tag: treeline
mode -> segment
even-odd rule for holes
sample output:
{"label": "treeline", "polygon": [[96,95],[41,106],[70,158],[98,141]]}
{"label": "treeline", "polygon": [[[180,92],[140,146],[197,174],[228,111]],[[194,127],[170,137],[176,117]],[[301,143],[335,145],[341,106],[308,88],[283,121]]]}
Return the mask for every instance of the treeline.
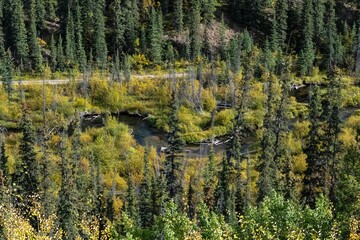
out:
{"label": "treeline", "polygon": [[276,54],[280,59],[282,55],[291,55],[296,61],[291,71],[301,75],[312,75],[318,66],[322,70],[327,69],[331,61],[351,72],[359,73],[359,28],[358,24],[359,4],[355,1],[318,1],[308,0],[291,2],[280,0],[274,2],[265,0],[248,1],[184,0],[154,2],[152,1],[122,0],[106,1],[102,0],[82,1],[4,0],[0,1],[0,37],[0,49],[4,75],[6,75],[9,60],[21,72],[41,73],[47,66],[52,72],[76,69],[83,71],[90,66],[102,69],[109,69],[116,72],[129,63],[130,57],[133,65],[152,65],[169,66],[173,61],[183,59],[195,62],[200,56],[209,60],[219,58],[224,61],[230,61],[231,53],[238,48],[242,48],[236,40],[239,34],[231,29],[246,29],[263,52],[269,51]]}

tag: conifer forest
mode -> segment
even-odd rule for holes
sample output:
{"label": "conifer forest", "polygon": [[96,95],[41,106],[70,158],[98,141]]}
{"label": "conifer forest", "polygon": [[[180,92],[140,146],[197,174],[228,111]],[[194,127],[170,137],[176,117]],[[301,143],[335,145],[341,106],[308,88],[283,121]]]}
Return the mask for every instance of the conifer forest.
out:
{"label": "conifer forest", "polygon": [[147,239],[151,240],[292,239],[360,239],[360,0],[0,0],[0,240],[74,240]]}

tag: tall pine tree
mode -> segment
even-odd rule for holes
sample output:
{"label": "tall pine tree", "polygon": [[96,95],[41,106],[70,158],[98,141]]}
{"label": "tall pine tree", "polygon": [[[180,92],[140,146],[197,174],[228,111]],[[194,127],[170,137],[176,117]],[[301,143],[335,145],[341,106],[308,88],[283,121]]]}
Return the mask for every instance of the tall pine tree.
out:
{"label": "tall pine tree", "polygon": [[169,123],[170,130],[167,137],[168,147],[166,152],[165,169],[167,188],[169,195],[169,197],[175,200],[179,200],[178,192],[179,188],[180,181],[179,176],[181,165],[182,152],[183,142],[180,135],[179,121],[178,117],[179,105],[176,90],[173,90],[171,100],[170,112]]}
{"label": "tall pine tree", "polygon": [[69,159],[67,152],[66,141],[65,135],[63,132],[60,138],[59,152],[61,159],[61,183],[59,195],[59,199],[57,213],[60,228],[62,229],[62,239],[74,239],[78,236],[79,228],[79,214],[77,206],[77,200],[78,196],[76,183],[75,178],[72,171],[73,167]]}
{"label": "tall pine tree", "polygon": [[149,147],[146,147],[146,149],[144,157],[144,167],[143,178],[140,185],[140,193],[139,206],[139,210],[140,222],[142,227],[150,227],[152,223],[153,218],[152,220],[151,201],[151,183],[152,175],[150,170],[149,161]]}
{"label": "tall pine tree", "polygon": [[315,207],[316,198],[320,196],[320,194],[326,195],[325,186],[325,182],[326,170],[325,165],[322,158],[322,147],[321,124],[322,109],[321,98],[318,85],[312,85],[310,93],[310,101],[309,105],[310,111],[309,119],[310,123],[310,129],[308,137],[308,142],[306,147],[304,150],[307,156],[307,168],[303,182],[303,188],[302,195],[306,203],[310,205],[311,207]]}

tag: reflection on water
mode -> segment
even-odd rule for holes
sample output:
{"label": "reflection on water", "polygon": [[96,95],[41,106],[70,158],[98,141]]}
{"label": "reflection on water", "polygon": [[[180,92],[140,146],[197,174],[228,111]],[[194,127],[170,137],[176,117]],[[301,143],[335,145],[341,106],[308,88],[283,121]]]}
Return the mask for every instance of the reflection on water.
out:
{"label": "reflection on water", "polygon": [[140,145],[145,146],[147,145],[157,147],[155,148],[160,148],[166,146],[166,134],[162,133],[150,125],[151,124],[147,121],[138,116],[133,116],[126,114],[120,114],[118,117],[118,121],[123,123],[129,126],[135,139]]}

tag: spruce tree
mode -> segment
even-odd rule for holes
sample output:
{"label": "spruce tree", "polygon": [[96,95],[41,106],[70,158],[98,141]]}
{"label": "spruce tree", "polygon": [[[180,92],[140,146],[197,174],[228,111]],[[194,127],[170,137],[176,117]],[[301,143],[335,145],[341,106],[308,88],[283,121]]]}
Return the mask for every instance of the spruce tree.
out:
{"label": "spruce tree", "polygon": [[137,224],[138,220],[138,203],[136,191],[135,186],[133,180],[133,178],[130,173],[129,173],[127,181],[127,187],[125,208],[125,211],[128,217]]}
{"label": "spruce tree", "polygon": [[286,50],[285,49],[287,45],[287,36],[288,26],[287,22],[288,16],[288,1],[286,0],[277,0],[275,4],[275,17],[273,21],[276,23],[275,26],[275,30],[277,37],[277,42],[280,48],[284,50]]}
{"label": "spruce tree", "polygon": [[152,176],[151,190],[152,218],[152,222],[154,222],[155,218],[159,215],[164,213],[165,204],[168,199],[168,193],[166,179],[166,175],[167,174],[162,171],[156,175]]}
{"label": "spruce tree", "polygon": [[326,44],[327,48],[326,55],[327,70],[330,72],[337,65],[338,61],[338,59],[336,55],[336,47],[337,49],[336,43],[338,35],[337,36],[336,20],[335,5],[335,1],[333,0],[329,0],[327,4],[327,17]]}
{"label": "spruce tree", "polygon": [[162,21],[162,16],[160,10],[159,12],[152,8],[151,13],[151,21],[150,40],[151,52],[152,60],[153,60],[155,64],[157,64],[161,63],[162,53],[162,47],[163,43],[162,38],[163,38],[162,34],[163,30]]}
{"label": "spruce tree", "polygon": [[203,10],[205,23],[208,24],[212,22],[212,21],[215,17],[214,12],[215,14],[216,7],[218,3],[217,4],[217,0],[204,0],[203,3]]}
{"label": "spruce tree", "polygon": [[167,188],[170,198],[176,200],[179,198],[178,193],[180,181],[179,176],[180,168],[181,164],[180,159],[182,158],[182,154],[183,140],[181,139],[180,132],[178,114],[179,108],[179,104],[177,96],[176,90],[173,90],[171,98],[170,114],[169,119],[169,124],[170,130],[167,137],[168,147],[166,151],[165,169]]}
{"label": "spruce tree", "polygon": [[90,215],[95,217],[98,223],[99,239],[104,238],[106,226],[106,210],[104,194],[104,189],[102,181],[102,175],[100,167],[100,161],[94,157],[93,152],[90,152],[90,168],[91,166],[90,175],[90,180],[89,193],[91,194]]}
{"label": "spruce tree", "polygon": [[22,0],[7,0],[8,5],[5,6],[9,11],[10,16],[8,20],[10,21],[8,26],[11,26],[11,35],[14,48],[13,52],[14,52],[16,64],[17,62],[22,68],[24,63],[25,65],[28,55],[28,48],[25,21],[25,17]]}
{"label": "spruce tree", "polygon": [[323,119],[325,120],[324,129],[325,132],[324,137],[324,158],[327,174],[329,178],[326,183],[326,186],[329,190],[330,198],[334,204],[336,200],[335,190],[338,178],[338,168],[340,148],[340,144],[339,135],[341,131],[340,125],[341,123],[340,115],[341,107],[341,89],[340,80],[335,71],[333,71],[328,74],[329,85],[325,104],[326,108],[323,112]]}
{"label": "spruce tree", "polygon": [[50,51],[51,55],[50,60],[50,65],[52,72],[55,72],[57,68],[57,51],[56,44],[53,33],[51,36],[50,45]]}
{"label": "spruce tree", "polygon": [[30,15],[30,24],[29,45],[29,56],[31,61],[32,67],[32,69],[36,71],[40,71],[42,66],[42,57],[41,48],[38,41],[38,34],[36,22],[36,7],[35,0],[31,0]]}
{"label": "spruce tree", "polygon": [[[7,154],[6,154],[4,137],[2,136],[1,135],[0,144],[0,173],[1,177],[0,181],[2,184],[0,185],[5,186],[7,183],[9,174],[8,167],[8,158]],[[1,192],[0,194],[0,199],[1,197]]]}
{"label": "spruce tree", "polygon": [[232,201],[231,196],[232,192],[230,184],[231,177],[232,165],[230,160],[228,157],[224,157],[222,161],[222,168],[220,172],[218,174],[218,182],[215,193],[216,205],[216,211],[224,216],[227,221],[231,220],[230,219],[231,201]]}
{"label": "spruce tree", "polygon": [[[283,69],[281,79],[281,98],[278,104],[276,112],[276,117],[274,123],[274,128],[275,140],[274,147],[275,151],[274,160],[275,163],[278,167],[278,171],[276,174],[280,176],[279,189],[281,189],[284,194],[284,198],[295,200],[296,186],[295,178],[293,170],[293,164],[289,149],[287,143],[288,139],[289,127],[289,121],[290,91],[289,70]],[[288,72],[284,73],[285,70]]]}
{"label": "spruce tree", "polygon": [[122,81],[121,80],[120,63],[120,59],[119,52],[117,49],[115,57],[115,61],[113,63],[113,72],[114,80],[118,82]]}
{"label": "spruce tree", "polygon": [[86,63],[86,55],[83,40],[83,28],[81,10],[80,5],[77,1],[76,6],[75,17],[74,21],[75,25],[74,24],[75,38],[75,46],[76,59],[79,66],[82,71],[85,67]]}
{"label": "spruce tree", "polygon": [[57,64],[58,68],[60,71],[64,71],[65,67],[65,57],[64,53],[63,44],[62,36],[60,35],[58,40],[57,51],[56,50],[57,54]]}
{"label": "spruce tree", "polygon": [[183,0],[174,0],[174,25],[177,32],[181,33],[183,30]]}
{"label": "spruce tree", "polygon": [[114,23],[114,34],[115,48],[117,51],[121,51],[123,49],[125,41],[125,35],[124,37],[125,31],[125,26],[124,13],[123,9],[121,5],[121,1],[119,0],[117,0],[113,3],[115,4]]}
{"label": "spruce tree", "polygon": [[201,19],[200,4],[200,0],[191,0],[190,19],[191,19],[190,26],[190,39],[191,57],[194,62],[200,55],[201,47],[201,40],[200,27]]}
{"label": "spruce tree", "polygon": [[144,157],[144,168],[143,177],[140,186],[139,210],[140,222],[142,227],[150,227],[152,223],[153,218],[152,220],[151,201],[151,183],[152,175],[150,171],[149,160],[149,149],[147,146],[146,149]]}
{"label": "spruce tree", "polygon": [[168,67],[169,69],[173,69],[174,65],[175,65],[175,61],[174,50],[173,46],[170,41],[167,46],[166,56],[167,64],[168,62]]}
{"label": "spruce tree", "polygon": [[196,196],[195,195],[194,183],[194,179],[191,175],[189,182],[188,192],[187,197],[187,205],[188,207],[187,211],[189,219],[193,220],[195,218],[196,212],[196,205],[195,201]]}
{"label": "spruce tree", "polygon": [[359,75],[360,71],[360,23],[358,29],[357,34],[357,38],[355,42],[356,42],[354,47],[355,65],[355,72],[357,76]]}
{"label": "spruce tree", "polygon": [[35,7],[36,25],[37,29],[39,30],[43,29],[45,25],[46,13],[45,0],[35,0]]}
{"label": "spruce tree", "polygon": [[204,176],[204,184],[203,188],[204,196],[204,202],[210,210],[213,210],[215,206],[215,196],[216,180],[215,157],[214,146],[213,141],[210,145],[210,150],[208,159]]}
{"label": "spruce tree", "polygon": [[326,194],[325,187],[325,182],[326,170],[325,165],[322,158],[322,146],[321,125],[322,107],[320,94],[318,85],[311,86],[309,107],[310,109],[309,122],[310,120],[310,129],[308,137],[308,142],[306,147],[304,150],[307,156],[307,168],[303,182],[303,188],[302,195],[306,203],[310,205],[311,207],[315,207],[316,198],[320,196],[320,194]]}
{"label": "spruce tree", "polygon": [[249,152],[247,152],[246,165],[246,176],[245,189],[245,193],[243,209],[244,210],[246,211],[251,205],[251,173],[252,169],[251,158],[249,154]]}
{"label": "spruce tree", "polygon": [[130,82],[131,78],[131,67],[130,56],[126,55],[124,59],[123,66],[124,77],[126,82]]}
{"label": "spruce tree", "polygon": [[138,29],[137,25],[139,21],[140,16],[139,15],[139,10],[138,1],[136,0],[124,0],[123,3],[122,8],[124,16],[125,36],[125,41],[126,45],[129,49],[128,48],[128,53],[133,53],[135,49],[134,48],[135,41],[138,34]]}
{"label": "spruce tree", "polygon": [[10,100],[11,94],[13,90],[13,67],[10,50],[3,56],[3,60],[1,68],[2,78],[2,84],[8,96],[9,102]]}
{"label": "spruce tree", "polygon": [[20,141],[19,152],[20,158],[16,165],[16,168],[13,180],[13,186],[16,191],[16,205],[20,210],[25,219],[29,220],[30,224],[34,229],[38,229],[39,225],[39,221],[36,215],[32,214],[33,207],[35,202],[38,197],[40,180],[39,173],[39,168],[38,163],[36,158],[35,145],[35,140],[33,128],[30,118],[29,113],[25,106],[23,106],[23,113],[20,126],[22,134]]}
{"label": "spruce tree", "polygon": [[318,1],[313,1],[314,7],[314,32],[316,45],[318,45],[318,46],[323,43],[325,35],[325,29],[324,18],[326,9],[325,6],[325,0],[316,0]]}
{"label": "spruce tree", "polygon": [[300,73],[303,75],[311,75],[315,57],[314,45],[313,41],[314,35],[314,23],[313,14],[314,16],[312,0],[305,0],[304,4],[303,21],[304,27],[303,34],[304,40],[302,49],[300,53]]}
{"label": "spruce tree", "polygon": [[86,212],[87,208],[86,206],[87,198],[88,178],[88,174],[82,166],[81,162],[82,154],[82,147],[80,139],[81,133],[81,121],[80,117],[76,113],[74,123],[74,131],[71,137],[71,162],[70,162],[72,170],[72,174],[74,178],[76,188],[75,190],[77,194],[77,202],[75,206],[78,210],[79,213]]}
{"label": "spruce tree", "polygon": [[263,137],[261,141],[260,163],[258,167],[259,173],[259,182],[258,180],[259,191],[258,200],[261,201],[269,194],[274,190],[276,190],[276,179],[277,167],[274,161],[275,151],[275,140],[276,142],[274,131],[273,100],[274,102],[273,89],[273,83],[274,79],[271,77],[268,82],[267,93],[267,111],[264,119],[263,130]]}
{"label": "spruce tree", "polygon": [[103,0],[96,0],[96,4],[94,16],[96,20],[95,23],[95,29],[94,43],[95,57],[97,65],[102,69],[105,68],[105,65],[107,61],[107,52],[108,54],[105,33],[105,21],[104,17],[105,5],[105,1]]}
{"label": "spruce tree", "polygon": [[[0,10],[0,57],[2,58],[4,57],[6,53],[5,46],[5,41],[3,27],[3,18],[2,14],[3,15],[1,12],[3,11]],[[3,7],[1,6],[0,6],[1,9]]]}
{"label": "spruce tree", "polygon": [[62,229],[62,239],[74,239],[78,236],[79,228],[78,230],[79,218],[79,214],[77,206],[77,200],[78,196],[76,183],[75,178],[73,174],[73,167],[70,161],[67,153],[66,140],[63,132],[60,139],[59,151],[61,159],[61,183],[59,195],[59,199],[57,213],[60,228]]}
{"label": "spruce tree", "polygon": [[15,183],[17,191],[23,198],[27,198],[33,196],[38,193],[39,187],[39,172],[38,163],[36,159],[35,144],[35,139],[33,127],[30,118],[28,110],[24,105],[22,115],[20,129],[21,127],[22,136],[20,142],[19,151],[20,157],[20,161],[17,165],[15,175]]}
{"label": "spruce tree", "polygon": [[49,158],[49,154],[48,137],[43,138],[42,149],[42,153],[43,155],[41,161],[42,178],[41,187],[42,195],[41,197],[43,209],[43,214],[48,217],[53,213],[54,207],[54,203],[55,201],[53,193],[54,185],[51,174],[54,171],[53,164]]}

